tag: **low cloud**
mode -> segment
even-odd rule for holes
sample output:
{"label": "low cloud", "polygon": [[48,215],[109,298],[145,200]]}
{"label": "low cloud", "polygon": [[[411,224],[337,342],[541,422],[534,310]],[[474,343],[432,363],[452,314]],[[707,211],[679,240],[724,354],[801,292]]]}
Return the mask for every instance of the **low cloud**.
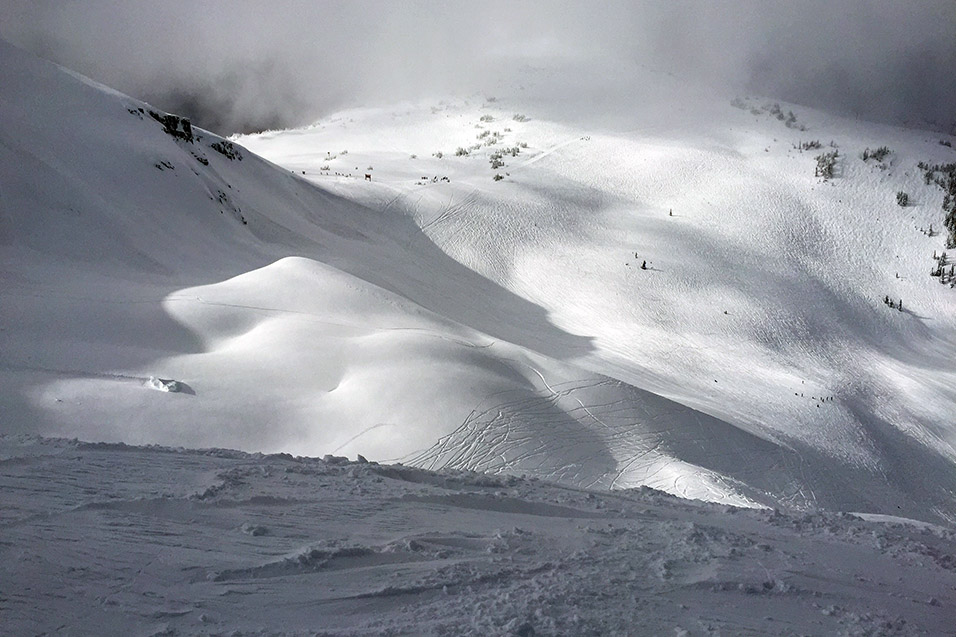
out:
{"label": "low cloud", "polygon": [[204,127],[223,133],[302,125],[345,105],[391,101],[451,91],[480,89],[510,56],[632,59],[673,72],[692,81],[715,83],[855,116],[949,130],[956,122],[956,4],[949,0],[892,1],[840,0],[705,2],[405,2],[361,1],[345,3],[292,0],[270,4],[249,0],[147,3],[136,0],[62,1],[0,0],[1,37],[164,109],[188,114]]}

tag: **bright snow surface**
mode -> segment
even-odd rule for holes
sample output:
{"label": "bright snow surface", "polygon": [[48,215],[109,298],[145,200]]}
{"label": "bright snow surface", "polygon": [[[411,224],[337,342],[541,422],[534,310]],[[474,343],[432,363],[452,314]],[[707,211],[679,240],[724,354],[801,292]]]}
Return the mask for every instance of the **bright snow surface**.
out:
{"label": "bright snow surface", "polygon": [[[956,161],[934,134],[849,121],[791,105],[805,131],[787,127],[752,100],[741,110],[726,96],[700,93],[638,68],[641,80],[569,90],[560,72],[530,67],[486,95],[343,112],[306,129],[243,137],[233,158],[217,136],[196,129],[193,142],[173,138],[141,103],[4,45],[0,46],[0,376],[3,431],[87,439],[320,455],[331,452],[418,465],[531,475],[577,487],[607,489],[648,485],[674,494],[729,504],[847,510],[949,523],[955,519],[956,292],[928,274],[944,238],[919,231],[940,223],[940,190],[924,183],[915,163]],[[814,152],[793,147],[811,139],[842,152],[834,180],[814,178]],[[861,150],[886,144],[893,151],[882,165],[860,159]],[[498,170],[489,168],[490,153],[516,147]],[[883,305],[884,295],[904,301],[904,312]],[[895,192],[908,191],[912,205],[897,207]],[[478,145],[464,157],[454,149]]]}

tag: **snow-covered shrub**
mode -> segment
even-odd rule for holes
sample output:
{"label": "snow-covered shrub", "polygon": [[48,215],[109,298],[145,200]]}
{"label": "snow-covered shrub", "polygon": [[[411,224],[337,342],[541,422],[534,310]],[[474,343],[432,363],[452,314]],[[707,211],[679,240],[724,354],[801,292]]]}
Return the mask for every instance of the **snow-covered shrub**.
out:
{"label": "snow-covered shrub", "polygon": [[[952,285],[956,285],[956,267],[948,262],[947,252],[943,251],[939,256],[934,255],[937,265],[935,269],[930,272],[931,276],[939,278],[941,284],[949,283]],[[949,270],[947,271],[946,266],[949,265]]]}
{"label": "snow-covered shrub", "polygon": [[769,113],[772,116],[781,121],[785,121],[785,117],[778,103],[775,103],[765,108]]}
{"label": "snow-covered shrub", "polygon": [[799,142],[793,146],[800,151],[805,150],[822,149],[822,143],[818,140],[813,140],[806,142]]}
{"label": "snow-covered shrub", "polygon": [[503,138],[503,134],[498,131],[483,131],[485,132],[477,137],[480,139],[484,139],[484,146],[490,146],[495,145]]}
{"label": "snow-covered shrub", "polygon": [[839,155],[838,150],[835,150],[830,152],[821,154],[815,157],[817,164],[815,171],[815,176],[822,177],[826,180],[833,177],[837,159]]}
{"label": "snow-covered shrub", "polygon": [[455,152],[455,156],[465,156],[469,155],[469,150],[463,147],[458,147]]}
{"label": "snow-covered shrub", "polygon": [[908,206],[908,194],[903,191],[898,191],[896,195],[896,199],[899,206],[904,207]]}
{"label": "snow-covered shrub", "polygon": [[440,159],[443,157],[443,153],[440,151],[436,151],[438,152],[433,153],[433,156],[439,159]]}
{"label": "snow-covered shrub", "polygon": [[493,178],[494,181],[499,181],[504,179],[504,178],[501,174],[497,173],[496,173]]}
{"label": "snow-covered shrub", "polygon": [[529,118],[525,115],[520,113],[515,113],[513,116],[513,120],[517,122],[524,122],[528,121]]}
{"label": "snow-covered shrub", "polygon": [[493,116],[489,114],[485,114],[480,117],[480,121],[483,122],[490,122],[494,121],[494,117]]}
{"label": "snow-covered shrub", "polygon": [[864,162],[871,158],[881,163],[892,152],[887,146],[882,146],[873,151],[866,147],[861,156]]}

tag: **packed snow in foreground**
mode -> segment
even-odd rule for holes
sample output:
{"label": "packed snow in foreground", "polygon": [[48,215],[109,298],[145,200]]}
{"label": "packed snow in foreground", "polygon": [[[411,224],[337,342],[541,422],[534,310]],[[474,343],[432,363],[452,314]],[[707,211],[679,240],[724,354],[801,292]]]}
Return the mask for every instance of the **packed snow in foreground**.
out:
{"label": "packed snow in foreground", "polygon": [[956,534],[936,526],[895,519],[871,523],[851,514],[755,510],[683,500],[647,488],[614,492],[581,490],[535,480],[449,470],[437,473],[405,466],[214,450],[191,451],[4,436],[0,441],[0,489],[5,496],[0,516],[0,606],[5,634],[98,634],[481,635],[788,634],[833,635],[951,634],[956,622]]}

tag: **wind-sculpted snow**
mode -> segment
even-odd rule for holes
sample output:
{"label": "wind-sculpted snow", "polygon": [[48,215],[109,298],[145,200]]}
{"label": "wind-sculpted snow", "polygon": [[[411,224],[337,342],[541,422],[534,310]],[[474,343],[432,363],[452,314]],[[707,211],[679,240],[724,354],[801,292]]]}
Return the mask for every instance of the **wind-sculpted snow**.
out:
{"label": "wind-sculpted snow", "polygon": [[5,634],[129,634],[446,635],[693,634],[947,634],[955,618],[950,600],[956,583],[956,535],[950,530],[897,518],[872,523],[852,514],[748,509],[683,500],[646,488],[611,492],[580,490],[542,481],[453,470],[434,472],[404,466],[210,450],[187,450],[4,436],[0,438],[0,530],[0,599]]}
{"label": "wind-sculpted snow", "polygon": [[[592,120],[586,96],[570,98],[558,75],[527,68],[527,89],[503,86],[495,102],[481,96],[350,111],[298,131],[270,132],[229,141],[0,43],[0,409],[3,431],[126,443],[239,448],[249,451],[363,455],[373,460],[541,477],[577,487],[619,489],[650,485],[674,494],[728,504],[852,510],[946,523],[956,517],[953,437],[956,295],[926,275],[924,265],[942,239],[917,232],[936,216],[939,193],[911,169],[917,158],[939,163],[951,150],[916,133],[798,112],[812,131],[800,131],[652,74],[654,110],[619,86]],[[814,179],[812,158],[792,146],[811,133],[847,149],[836,180]],[[851,156],[855,145],[877,146],[875,137],[896,149],[885,171]],[[902,187],[919,203],[902,210],[892,197]],[[883,296],[903,297],[906,310],[888,310]],[[267,535],[267,523],[250,522],[248,537]]]}

